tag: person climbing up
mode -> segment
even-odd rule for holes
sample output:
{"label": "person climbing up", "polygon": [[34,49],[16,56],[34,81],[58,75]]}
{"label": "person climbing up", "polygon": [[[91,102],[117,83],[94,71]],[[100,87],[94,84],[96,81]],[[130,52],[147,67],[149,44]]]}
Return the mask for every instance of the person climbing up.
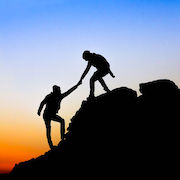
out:
{"label": "person climbing up", "polygon": [[79,81],[79,83],[64,93],[61,93],[61,90],[59,86],[55,85],[52,87],[53,91],[45,97],[43,101],[41,102],[37,113],[40,117],[41,113],[42,109],[43,109],[44,105],[46,105],[43,115],[43,118],[45,122],[46,128],[46,134],[48,142],[49,145],[51,149],[54,147],[51,139],[51,120],[56,121],[60,123],[61,123],[60,134],[61,134],[61,138],[62,140],[64,139],[65,127],[65,123],[64,119],[57,115],[58,112],[60,108],[60,104],[63,98],[64,98],[74,91],[81,83]]}
{"label": "person climbing up", "polygon": [[97,81],[98,80],[103,87],[106,92],[108,92],[110,91],[103,79],[104,76],[108,74],[110,74],[113,78],[115,77],[113,73],[111,72],[109,63],[107,61],[103,56],[95,53],[91,53],[91,52],[87,50],[83,52],[82,57],[85,61],[89,61],[88,62],[87,66],[80,79],[79,83],[82,83],[82,81],[85,77],[89,71],[92,65],[93,66],[97,68],[97,70],[93,75],[90,80],[90,94],[88,98],[89,99],[95,98],[94,97],[94,87],[95,81]]}

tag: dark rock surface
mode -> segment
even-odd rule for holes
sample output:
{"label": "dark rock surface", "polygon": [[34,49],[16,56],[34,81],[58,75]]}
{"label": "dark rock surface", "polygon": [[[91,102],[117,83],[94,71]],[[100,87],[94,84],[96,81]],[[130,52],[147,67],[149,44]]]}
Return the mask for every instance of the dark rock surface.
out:
{"label": "dark rock surface", "polygon": [[178,168],[175,164],[179,150],[178,146],[179,142],[179,126],[180,92],[178,88],[172,81],[166,80],[159,80],[147,83],[140,84],[140,91],[142,95],[138,97],[136,92],[130,89],[124,87],[115,89],[109,93],[101,95],[92,100],[83,102],[80,109],[71,120],[66,136],[64,141],[60,142],[59,146],[39,157],[16,165],[12,171],[10,176],[18,177],[22,176],[33,177],[40,176],[44,177],[55,176],[61,178],[67,178],[69,177],[85,179],[90,178],[101,178],[140,177],[158,177],[167,176],[175,172]]}

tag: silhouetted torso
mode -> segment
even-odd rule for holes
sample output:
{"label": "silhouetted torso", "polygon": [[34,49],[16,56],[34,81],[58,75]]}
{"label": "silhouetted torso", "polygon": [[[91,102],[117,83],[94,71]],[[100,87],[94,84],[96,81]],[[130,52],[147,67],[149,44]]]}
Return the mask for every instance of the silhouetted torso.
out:
{"label": "silhouetted torso", "polygon": [[46,107],[44,111],[45,113],[53,115],[57,113],[58,113],[58,112],[60,108],[60,104],[63,98],[62,94],[59,94],[51,93],[47,95],[45,99],[46,103]]}
{"label": "silhouetted torso", "polygon": [[91,59],[90,58],[89,63],[95,67],[99,70],[108,70],[110,66],[106,59],[101,55],[93,53]]}

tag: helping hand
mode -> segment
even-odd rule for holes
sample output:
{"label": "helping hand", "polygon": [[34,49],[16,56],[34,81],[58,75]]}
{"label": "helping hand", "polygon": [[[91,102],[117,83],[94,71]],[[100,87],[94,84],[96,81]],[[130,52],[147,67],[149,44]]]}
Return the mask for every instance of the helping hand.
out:
{"label": "helping hand", "polygon": [[39,111],[36,113],[40,116],[41,113]]}

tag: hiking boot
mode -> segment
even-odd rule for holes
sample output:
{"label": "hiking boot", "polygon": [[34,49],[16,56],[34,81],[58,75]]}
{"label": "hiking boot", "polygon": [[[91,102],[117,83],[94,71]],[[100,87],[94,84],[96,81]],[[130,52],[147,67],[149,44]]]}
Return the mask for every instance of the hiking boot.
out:
{"label": "hiking boot", "polygon": [[90,101],[94,99],[96,97],[92,96],[88,96],[90,97],[87,97],[87,101]]}

